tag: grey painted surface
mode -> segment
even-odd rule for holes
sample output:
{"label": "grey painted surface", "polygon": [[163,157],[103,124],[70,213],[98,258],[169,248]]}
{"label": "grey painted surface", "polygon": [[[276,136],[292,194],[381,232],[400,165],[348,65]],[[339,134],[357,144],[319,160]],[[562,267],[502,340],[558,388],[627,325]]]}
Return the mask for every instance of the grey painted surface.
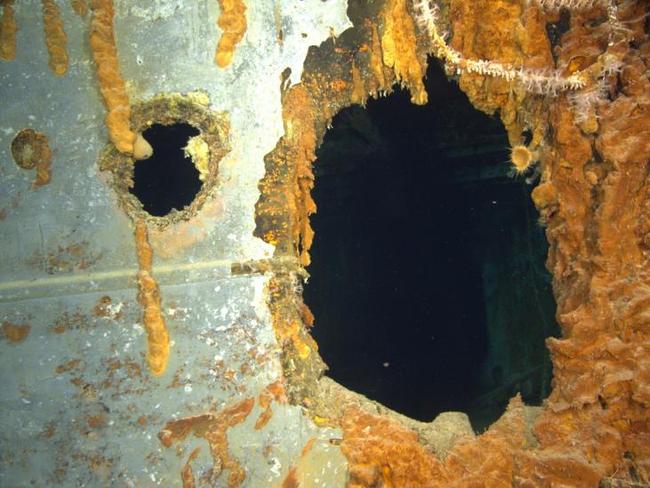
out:
{"label": "grey painted surface", "polygon": [[[230,276],[230,263],[271,257],[274,248],[253,236],[257,184],[264,172],[263,158],[282,135],[280,75],[288,66],[296,83],[308,48],[349,27],[345,1],[298,0],[248,1],[248,29],[228,69],[219,69],[212,60],[218,37],[216,1],[157,0],[139,3],[117,0],[115,26],[122,72],[134,102],[162,93],[203,91],[209,97],[211,110],[229,113],[232,151],[221,161],[218,183],[203,210],[183,228],[176,226],[153,238],[155,276],[161,286],[163,309],[172,341],[170,361],[166,373],[157,379],[148,372],[145,361],[146,344],[135,280],[137,269],[132,222],[120,208],[107,176],[99,171],[98,157],[107,141],[102,104],[87,39],[89,20],[76,16],[67,1],[58,1],[68,39],[69,69],[65,77],[57,78],[48,68],[39,1],[18,1],[15,6],[18,28],[16,61],[0,63],[0,208],[6,216],[0,223],[0,323],[29,324],[31,332],[22,343],[0,340],[1,411],[0,416],[0,486],[180,486],[180,470],[195,446],[203,446],[193,466],[197,478],[213,464],[206,440],[193,437],[166,449],[156,437],[167,421],[218,410],[244,398],[253,397],[281,375],[278,350],[266,305],[265,286],[269,276]],[[317,438],[303,474],[305,486],[341,486],[346,476],[344,457],[328,440],[341,435],[328,429],[317,429],[298,407],[273,404],[274,417],[261,431],[253,428],[261,409],[257,401],[247,420],[229,431],[230,452],[246,468],[245,486],[278,486],[310,438]],[[15,166],[9,148],[15,133],[27,126],[46,134],[53,152],[51,183],[32,189],[33,172]],[[190,246],[174,248],[175,235],[189,230],[196,235]],[[279,14],[285,38],[278,44],[275,20]],[[216,486],[226,486],[227,471],[215,480]],[[95,309],[104,300],[101,314]],[[103,419],[95,426],[90,418]]]}

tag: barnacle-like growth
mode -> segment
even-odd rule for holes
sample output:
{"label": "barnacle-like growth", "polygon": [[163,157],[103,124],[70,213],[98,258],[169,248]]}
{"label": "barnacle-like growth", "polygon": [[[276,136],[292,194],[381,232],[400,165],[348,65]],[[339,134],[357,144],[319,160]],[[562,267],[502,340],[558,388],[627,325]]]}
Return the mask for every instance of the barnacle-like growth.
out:
{"label": "barnacle-like growth", "polygon": [[510,151],[510,161],[516,174],[524,174],[537,160],[537,156],[535,151],[531,151],[526,145],[514,145]]}
{"label": "barnacle-like growth", "polygon": [[209,174],[209,162],[210,154],[209,147],[206,141],[199,135],[190,138],[187,144],[183,149],[185,157],[191,158],[196,168],[199,172],[199,178],[202,182],[206,180]]}
{"label": "barnacle-like growth", "polygon": [[576,73],[566,77],[558,70],[543,70],[518,67],[487,60],[479,60],[465,59],[462,54],[450,47],[439,33],[436,26],[438,15],[438,7],[429,0],[414,0],[413,4],[416,15],[416,21],[419,26],[426,30],[433,45],[433,52],[435,56],[443,60],[459,74],[464,72],[500,78],[510,81],[519,81],[527,91],[538,94],[555,96],[562,92],[581,89],[586,85],[586,81],[581,73]]}

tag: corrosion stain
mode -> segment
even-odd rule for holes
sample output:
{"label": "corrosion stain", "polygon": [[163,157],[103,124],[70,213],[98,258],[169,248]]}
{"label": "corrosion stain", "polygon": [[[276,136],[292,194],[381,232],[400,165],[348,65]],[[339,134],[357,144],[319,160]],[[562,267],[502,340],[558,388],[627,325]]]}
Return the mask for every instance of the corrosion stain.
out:
{"label": "corrosion stain", "polygon": [[241,40],[247,28],[246,13],[246,6],[243,0],[219,0],[220,10],[220,14],[217,23],[222,32],[215,54],[215,62],[219,67],[224,68],[228,66],[232,61],[235,49],[237,45]]}
{"label": "corrosion stain", "polygon": [[123,316],[123,303],[121,303],[114,305],[111,297],[106,295],[101,297],[98,301],[93,310],[92,314],[97,317],[109,319],[114,320],[120,320]]}
{"label": "corrosion stain", "polygon": [[8,342],[16,344],[22,342],[26,339],[30,332],[32,326],[25,324],[13,324],[7,321],[2,323],[1,329],[4,337]]}
{"label": "corrosion stain", "polygon": [[16,39],[17,25],[15,19],[13,8],[14,0],[6,0],[2,2],[2,16],[0,19],[0,60],[9,61],[15,59],[16,53]]}
{"label": "corrosion stain", "polygon": [[143,323],[147,336],[147,362],[152,373],[157,376],[162,375],[166,369],[170,350],[169,335],[161,308],[161,299],[158,284],[151,274],[153,261],[153,252],[149,243],[147,225],[142,219],[136,222],[135,239],[139,270],[137,276],[139,290],[138,299],[144,310],[143,317]]}
{"label": "corrosion stain", "polygon": [[68,361],[57,366],[55,370],[56,374],[61,374],[69,372],[75,370],[79,368],[82,362],[80,359],[73,359]]}
{"label": "corrosion stain", "polygon": [[67,71],[69,63],[68,53],[66,47],[67,39],[58,7],[53,0],[42,0],[42,6],[45,36],[46,45],[49,56],[49,66],[56,76],[63,76]]}
{"label": "corrosion stain", "polygon": [[164,446],[169,448],[175,443],[183,441],[191,434],[208,442],[214,463],[212,476],[216,479],[226,470],[230,471],[226,485],[230,488],[239,487],[245,479],[246,475],[245,471],[238,461],[230,455],[228,447],[227,430],[245,421],[254,406],[254,398],[248,398],[227,407],[217,414],[209,413],[168,422],[158,435],[161,442]]}
{"label": "corrosion stain", "polygon": [[86,418],[86,422],[89,428],[94,429],[101,429],[107,425],[107,416],[105,412],[101,412],[95,415],[88,415]]}
{"label": "corrosion stain", "polygon": [[201,447],[196,447],[190,454],[186,462],[181,471],[181,479],[183,488],[195,488],[196,485],[194,475],[192,469],[191,464],[196,458],[200,452]]}
{"label": "corrosion stain", "polygon": [[255,429],[260,430],[269,422],[272,417],[273,413],[271,406],[273,400],[280,403],[286,403],[287,399],[284,387],[282,380],[279,380],[270,384],[261,392],[258,399],[260,407],[264,409],[260,414],[255,424]]}
{"label": "corrosion stain", "polygon": [[107,109],[106,123],[110,139],[119,152],[131,155],[136,159],[144,159],[151,154],[151,147],[140,135],[133,132],[130,125],[131,109],[125,83],[120,72],[118,56],[113,27],[114,13],[112,0],[92,0],[92,15],[90,37],[90,44],[97,71],[97,75],[104,103]]}
{"label": "corrosion stain", "polygon": [[49,274],[65,272],[71,272],[77,270],[84,270],[89,268],[96,264],[103,254],[92,252],[87,241],[72,244],[65,246],[59,245],[52,251],[45,253],[41,251],[35,251],[32,255],[26,262],[35,268],[44,271]]}
{"label": "corrosion stain", "polygon": [[15,163],[20,167],[27,170],[37,169],[33,185],[36,187],[44,185],[50,182],[51,178],[51,162],[52,154],[47,137],[42,133],[36,131],[30,128],[20,130],[12,141],[11,147],[12,155]]}
{"label": "corrosion stain", "polygon": [[288,472],[282,483],[282,488],[299,488],[300,484],[297,477],[297,467],[291,467]]}

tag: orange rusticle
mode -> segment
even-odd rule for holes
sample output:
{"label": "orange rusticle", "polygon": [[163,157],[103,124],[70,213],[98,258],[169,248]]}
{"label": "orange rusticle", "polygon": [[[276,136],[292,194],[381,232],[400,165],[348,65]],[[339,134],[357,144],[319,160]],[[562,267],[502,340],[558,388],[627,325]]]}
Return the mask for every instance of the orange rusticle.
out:
{"label": "orange rusticle", "polygon": [[147,359],[151,372],[157,376],[162,375],[165,371],[168,361],[170,348],[168,331],[161,308],[161,299],[158,284],[151,274],[152,268],[153,252],[148,239],[147,226],[143,219],[136,222],[135,239],[139,270],[137,276],[139,290],[138,301],[143,307],[143,322],[147,337],[148,346]]}
{"label": "orange rusticle", "polygon": [[407,10],[407,0],[387,0],[383,14],[385,26],[381,41],[384,65],[393,69],[397,80],[410,88],[412,95],[411,100],[413,104],[423,105],[427,103],[428,99],[427,93],[423,83],[424,69],[417,55],[416,33],[414,21]]}
{"label": "orange rusticle", "polygon": [[130,128],[130,118],[131,114],[129,98],[124,81],[120,72],[118,57],[113,28],[113,22],[114,12],[112,0],[92,0],[92,15],[90,39],[90,44],[97,70],[97,74],[104,103],[108,111],[106,122],[110,140],[121,153],[132,154],[137,136]]}
{"label": "orange rusticle", "polygon": [[14,0],[7,0],[2,3],[2,16],[0,19],[0,60],[9,61],[15,59],[16,51],[16,36],[17,26],[13,10],[13,6]]}
{"label": "orange rusticle", "polygon": [[220,14],[217,23],[222,32],[215,54],[215,62],[219,67],[224,68],[231,63],[236,45],[241,41],[247,28],[246,14],[246,6],[243,0],[219,0],[220,10]]}
{"label": "orange rusticle", "polygon": [[85,0],[72,0],[71,5],[76,14],[77,14],[82,17],[86,16],[88,12],[88,8],[87,1]]}
{"label": "orange rusticle", "polygon": [[67,71],[69,63],[69,59],[66,47],[67,41],[67,37],[64,30],[58,6],[53,0],[42,0],[42,5],[45,39],[49,57],[49,65],[54,74],[58,76],[63,76]]}

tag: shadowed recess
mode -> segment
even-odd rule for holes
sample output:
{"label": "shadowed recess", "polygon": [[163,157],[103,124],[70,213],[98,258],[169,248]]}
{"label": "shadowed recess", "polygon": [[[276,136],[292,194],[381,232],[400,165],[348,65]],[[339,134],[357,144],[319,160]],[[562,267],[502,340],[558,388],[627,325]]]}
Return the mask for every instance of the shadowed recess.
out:
{"label": "shadowed recess", "polygon": [[199,178],[199,172],[193,163],[190,157],[186,157],[183,149],[187,144],[190,138],[199,134],[199,130],[188,124],[181,124],[165,125],[155,124],[143,132],[144,138],[149,142],[153,149],[153,156],[149,159],[135,162],[134,169],[134,186],[128,190],[139,199],[145,211],[154,216],[164,216],[170,213],[172,209],[181,210],[191,203],[201,188],[202,183]]}
{"label": "shadowed recess", "polygon": [[548,246],[529,193],[539,177],[535,168],[515,178],[509,165],[507,136],[500,121],[476,111],[456,85],[448,81],[436,63],[431,63],[426,82],[430,103],[422,108],[411,104],[407,93],[398,90],[390,97],[369,101],[366,110],[356,105],[338,114],[319,149],[315,170],[317,178],[314,195],[319,211],[311,220],[316,233],[305,297],[317,320],[313,331],[332,379],[415,419],[429,421],[442,411],[459,410],[468,413],[475,429],[483,429],[502,414],[509,399],[520,391],[528,404],[539,404],[549,394],[552,369],[544,338],[558,334],[549,274],[544,266]]}

